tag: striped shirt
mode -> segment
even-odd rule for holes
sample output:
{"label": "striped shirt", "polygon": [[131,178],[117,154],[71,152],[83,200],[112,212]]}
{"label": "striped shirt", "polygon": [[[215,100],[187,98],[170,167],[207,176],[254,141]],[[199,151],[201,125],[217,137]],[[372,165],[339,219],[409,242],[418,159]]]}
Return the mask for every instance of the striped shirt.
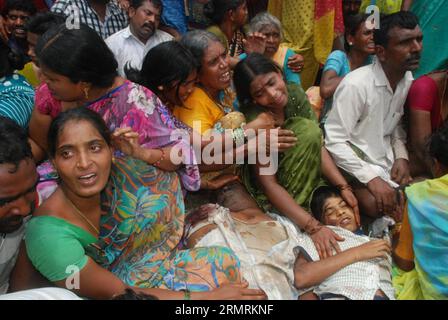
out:
{"label": "striped shirt", "polygon": [[[394,289],[392,285],[391,272],[391,258],[389,255],[388,259],[374,259],[353,263],[343,268],[326,279],[318,285],[312,288],[307,288],[300,291],[299,296],[311,290],[318,296],[330,294],[347,297],[352,300],[373,300],[377,291],[381,289],[390,300],[394,300]],[[357,235],[352,232],[339,227],[327,226],[346,240],[338,243],[343,252],[351,248],[359,246],[372,240],[373,239],[366,236]],[[304,234],[300,246],[295,248],[295,252],[303,254],[304,258],[309,261],[318,261],[319,257],[318,253],[312,240],[309,236]]]}
{"label": "striped shirt", "polygon": [[26,80],[22,75],[14,74],[6,77],[0,78],[0,115],[7,117],[15,121],[23,128],[27,128],[29,123],[34,103],[34,89]]}
{"label": "striped shirt", "polygon": [[76,17],[79,9],[79,19],[81,23],[85,24],[94,30],[104,39],[128,26],[128,18],[126,13],[117,5],[115,1],[109,1],[106,6],[106,11],[105,20],[101,21],[98,15],[89,4],[87,0],[57,0],[51,9],[52,12],[62,14],[68,17],[66,24],[67,26],[71,24],[76,25]]}

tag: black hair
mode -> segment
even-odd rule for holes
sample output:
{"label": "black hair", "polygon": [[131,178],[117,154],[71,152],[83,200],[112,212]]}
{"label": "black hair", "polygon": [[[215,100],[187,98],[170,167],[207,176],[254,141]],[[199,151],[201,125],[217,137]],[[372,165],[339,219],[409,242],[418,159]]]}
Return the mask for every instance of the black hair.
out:
{"label": "black hair", "polygon": [[345,25],[344,47],[347,53],[348,52],[350,51],[350,46],[347,39],[349,35],[353,36],[357,35],[356,34],[359,30],[362,24],[365,23],[369,15],[365,14],[358,14],[354,15],[349,15],[345,17],[344,25]]}
{"label": "black hair", "polygon": [[148,1],[152,3],[156,8],[159,8],[161,13],[162,13],[163,8],[163,4],[161,0],[130,0],[129,2],[129,6],[135,9],[137,9],[142,5],[144,1]]}
{"label": "black hair", "polygon": [[62,15],[51,12],[41,12],[32,17],[31,17],[26,26],[28,32],[41,36],[50,29],[58,26],[64,23],[66,19]]}
{"label": "black hair", "polygon": [[148,88],[152,91],[157,93],[159,91],[158,86],[171,87],[175,84],[176,88],[176,95],[178,95],[180,85],[184,83],[192,72],[198,68],[194,58],[189,50],[176,41],[168,41],[160,44],[150,50],[146,55],[143,62],[141,71],[129,68],[125,65],[125,72],[128,79]]}
{"label": "black hair", "polygon": [[47,137],[48,149],[48,153],[50,158],[54,158],[56,151],[58,140],[60,134],[63,130],[67,122],[74,121],[78,122],[83,121],[88,121],[96,129],[110,147],[111,143],[111,136],[110,131],[103,119],[99,114],[87,108],[83,107],[77,107],[79,108],[70,109],[67,111],[59,113],[57,117],[53,119],[50,125]]}
{"label": "black hair", "polygon": [[22,11],[28,13],[28,14],[33,15],[37,12],[37,8],[32,0],[7,0],[3,8],[3,14],[4,16],[8,15],[10,11],[15,10]]}
{"label": "black hair", "polygon": [[199,69],[201,68],[203,58],[206,50],[209,46],[211,42],[217,42],[221,43],[220,39],[214,34],[210,32],[203,30],[195,30],[188,32],[181,37],[180,43],[187,49],[191,52]]}
{"label": "black hair", "polygon": [[246,0],[211,0],[204,5],[203,12],[205,16],[211,20],[216,24],[221,24],[223,21],[227,12],[231,10],[234,10],[246,2]]}
{"label": "black hair", "polygon": [[10,173],[14,173],[17,169],[19,165],[22,160],[29,160],[34,161],[30,145],[28,141],[28,137],[27,132],[14,121],[11,119],[6,117],[0,116],[0,164],[13,164],[16,168]]}
{"label": "black hair", "polygon": [[0,78],[2,77],[9,76],[13,74],[14,70],[22,70],[25,64],[25,59],[24,55],[8,46],[4,41],[0,39]]}
{"label": "black hair", "polygon": [[374,41],[376,45],[380,45],[387,49],[389,39],[389,34],[391,29],[398,27],[404,29],[413,29],[419,24],[418,19],[416,15],[411,12],[407,11],[402,11],[388,15],[382,15],[380,18],[380,28],[374,30]]}
{"label": "black hair", "polygon": [[445,123],[442,127],[432,134],[429,140],[428,147],[428,151],[430,156],[438,161],[439,163],[448,168],[448,123]]}
{"label": "black hair", "polygon": [[117,74],[117,69],[118,65],[112,52],[100,36],[92,29],[85,25],[81,24],[80,28],[69,29],[63,24],[56,28],[52,28],[39,38],[35,51],[40,64],[45,66],[55,73],[68,77],[74,84],[82,81],[90,83],[94,86],[102,88],[106,88],[112,85]]}
{"label": "black hair", "polygon": [[282,74],[282,69],[272,60],[259,53],[250,53],[246,59],[240,61],[236,66],[234,70],[233,80],[239,102],[242,110],[250,105],[253,100],[250,91],[250,86],[255,77],[259,75],[262,75],[274,72]]}
{"label": "black hair", "polygon": [[341,197],[340,191],[336,187],[328,186],[321,186],[314,191],[310,203],[310,210],[313,215],[318,221],[323,222],[324,217],[323,212],[324,214],[324,208],[325,202],[328,198],[335,197]]}

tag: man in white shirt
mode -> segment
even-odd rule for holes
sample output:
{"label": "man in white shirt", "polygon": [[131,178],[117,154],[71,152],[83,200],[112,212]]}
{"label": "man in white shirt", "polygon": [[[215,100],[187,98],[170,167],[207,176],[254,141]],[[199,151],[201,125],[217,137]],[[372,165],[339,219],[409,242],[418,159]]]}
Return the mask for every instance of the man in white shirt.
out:
{"label": "man in white shirt", "polygon": [[173,38],[170,34],[158,29],[160,23],[160,19],[162,11],[162,4],[160,0],[130,0],[129,15],[130,23],[128,27],[114,34],[105,40],[107,44],[114,54],[118,64],[118,71],[121,76],[125,76],[125,67],[140,70],[145,56],[150,49],[163,42],[172,40]]}
{"label": "man in white shirt", "polygon": [[25,229],[24,224],[38,202],[38,196],[36,192],[36,186],[39,179],[26,132],[13,121],[4,117],[0,117],[0,295],[5,294],[9,287],[9,278],[16,261],[20,245],[22,241]]}
{"label": "man in white shirt", "polygon": [[406,134],[402,125],[403,106],[413,79],[411,72],[418,68],[422,43],[422,33],[415,15],[409,12],[399,12],[380,19],[380,29],[376,29],[374,35],[377,59],[373,64],[358,69],[348,74],[339,85],[334,95],[333,106],[325,125],[326,137],[325,141],[326,147],[333,157],[337,165],[356,179],[352,184],[360,205],[361,212],[374,218],[380,214],[394,214],[399,207],[395,188],[401,185],[406,185],[410,180],[408,157],[406,146]]}

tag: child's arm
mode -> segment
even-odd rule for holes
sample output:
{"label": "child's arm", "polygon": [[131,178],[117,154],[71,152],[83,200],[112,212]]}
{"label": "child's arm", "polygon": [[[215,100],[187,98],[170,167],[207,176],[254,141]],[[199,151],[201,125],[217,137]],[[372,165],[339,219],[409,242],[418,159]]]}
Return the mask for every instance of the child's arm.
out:
{"label": "child's arm", "polygon": [[342,252],[342,253],[329,257],[324,260],[314,261],[309,261],[304,257],[303,253],[300,253],[297,259],[294,267],[295,285],[297,289],[303,289],[318,285],[326,279],[343,268],[353,263],[361,261],[368,260],[375,258],[387,258],[391,251],[391,248],[388,242],[384,240],[373,240],[356,247],[352,248]]}

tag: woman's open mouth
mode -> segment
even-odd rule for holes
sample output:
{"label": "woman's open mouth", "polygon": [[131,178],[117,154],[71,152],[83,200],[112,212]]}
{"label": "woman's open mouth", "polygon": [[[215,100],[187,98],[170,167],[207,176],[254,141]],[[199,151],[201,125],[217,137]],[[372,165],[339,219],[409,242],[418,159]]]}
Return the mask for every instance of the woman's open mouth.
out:
{"label": "woman's open mouth", "polygon": [[230,81],[230,72],[228,71],[224,73],[219,77],[220,82],[221,81],[222,82],[226,82]]}
{"label": "woman's open mouth", "polygon": [[89,187],[95,184],[97,180],[98,176],[94,173],[90,173],[79,177],[78,178],[79,181],[82,186]]}

